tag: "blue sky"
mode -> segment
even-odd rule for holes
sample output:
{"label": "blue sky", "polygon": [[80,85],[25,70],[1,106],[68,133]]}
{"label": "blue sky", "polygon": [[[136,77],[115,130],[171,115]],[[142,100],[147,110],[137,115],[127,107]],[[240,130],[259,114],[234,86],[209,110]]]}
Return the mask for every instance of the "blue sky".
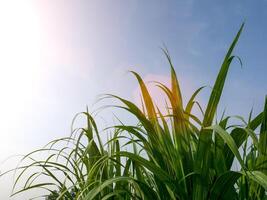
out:
{"label": "blue sky", "polygon": [[[66,1],[60,0],[56,1],[48,0],[46,1],[13,1],[2,3],[0,11],[9,11],[1,15],[2,32],[0,33],[1,43],[6,42],[6,46],[1,46],[0,51],[3,56],[0,62],[2,100],[1,105],[2,136],[0,160],[4,160],[8,155],[25,153],[42,146],[51,140],[69,134],[71,120],[76,113],[84,110],[87,104],[92,112],[100,105],[93,105],[99,94],[106,93],[114,93],[130,99],[135,99],[137,88],[136,80],[126,71],[133,70],[139,73],[148,81],[154,78],[165,81],[169,75],[169,67],[160,49],[164,44],[168,47],[186,99],[197,88],[204,85],[212,86],[227,49],[243,21],[247,22],[234,54],[240,56],[243,62],[243,69],[235,60],[230,70],[220,107],[226,110],[229,115],[238,114],[247,116],[252,106],[257,114],[263,107],[264,97],[267,93],[266,77],[267,73],[266,59],[267,45],[267,0],[251,1],[247,0],[231,1],[182,0],[178,1],[149,0],[145,1],[121,0],[105,1],[89,0]],[[205,105],[210,89],[206,88],[198,100]],[[0,194],[0,199],[7,199],[8,189],[7,193]],[[9,187],[0,180],[0,189]],[[113,116],[104,114],[106,121]],[[12,160],[7,166],[14,164]]]}

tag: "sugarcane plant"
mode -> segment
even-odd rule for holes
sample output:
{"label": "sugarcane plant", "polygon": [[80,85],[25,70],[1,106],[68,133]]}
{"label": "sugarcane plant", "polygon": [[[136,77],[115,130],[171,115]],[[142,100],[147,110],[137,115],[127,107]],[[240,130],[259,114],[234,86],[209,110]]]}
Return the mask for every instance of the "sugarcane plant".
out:
{"label": "sugarcane plant", "polygon": [[[39,188],[47,189],[49,193],[46,199],[104,200],[109,199],[180,200],[235,199],[260,200],[267,199],[267,98],[262,112],[253,117],[251,113],[247,122],[241,117],[237,117],[243,125],[230,124],[228,115],[217,120],[216,114],[230,65],[235,57],[232,54],[244,27],[243,23],[225,56],[211,92],[207,105],[205,109],[195,100],[204,87],[198,88],[184,106],[182,94],[170,55],[167,49],[162,49],[168,61],[171,71],[171,87],[155,81],[156,86],[166,94],[166,110],[159,109],[150,94],[143,80],[136,72],[132,72],[139,84],[142,98],[142,104],[141,108],[134,102],[112,94],[105,95],[104,99],[116,99],[119,103],[114,105],[114,109],[123,109],[138,120],[132,124],[126,124],[118,118],[118,123],[100,132],[92,114],[88,111],[80,113],[86,120],[86,127],[74,128],[70,137],[63,138],[52,141],[46,146],[23,157],[20,163],[27,163],[16,168],[16,176],[13,195]],[[33,155],[48,151],[46,159],[35,159]],[[198,118],[193,112],[193,106],[198,106],[203,116]],[[101,138],[109,136],[108,140],[104,145]],[[18,189],[18,185],[23,182],[22,188]],[[239,169],[234,169],[232,165],[237,165]],[[26,176],[26,181],[22,178]]]}

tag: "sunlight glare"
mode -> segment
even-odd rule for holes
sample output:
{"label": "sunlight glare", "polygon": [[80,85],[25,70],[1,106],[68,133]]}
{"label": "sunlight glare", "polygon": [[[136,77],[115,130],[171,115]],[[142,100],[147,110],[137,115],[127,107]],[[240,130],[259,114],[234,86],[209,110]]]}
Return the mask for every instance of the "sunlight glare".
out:
{"label": "sunlight glare", "polygon": [[37,14],[35,12],[33,4],[29,1],[0,1],[0,82],[0,90],[1,94],[0,99],[0,107],[1,141],[0,148],[6,151],[10,144],[6,141],[12,141],[15,143],[14,139],[18,137],[24,137],[22,136],[17,136],[22,133],[16,133],[16,135],[12,135],[13,132],[19,131],[20,122],[22,117],[22,113],[26,111],[30,107],[39,74],[38,73],[38,69],[40,65],[40,31]]}

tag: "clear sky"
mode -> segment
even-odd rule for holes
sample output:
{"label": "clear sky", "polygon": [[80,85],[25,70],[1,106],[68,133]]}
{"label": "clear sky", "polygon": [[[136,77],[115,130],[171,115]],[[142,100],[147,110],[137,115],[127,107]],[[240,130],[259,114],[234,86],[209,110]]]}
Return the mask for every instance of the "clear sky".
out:
{"label": "clear sky", "polygon": [[[267,93],[267,66],[266,62],[267,42],[267,0],[261,0],[254,1],[248,0],[226,0],[222,1],[206,0],[178,0],[174,1],[160,0],[109,0],[104,1],[94,0],[48,0],[38,1],[2,0],[0,4],[0,125],[0,162],[11,155],[25,153],[40,147],[55,138],[69,135],[71,120],[76,113],[84,110],[87,104],[92,112],[98,107],[93,104],[99,94],[106,93],[114,93],[130,99],[136,99],[137,85],[135,79],[126,70],[134,70],[138,72],[148,81],[152,79],[160,80],[164,82],[168,81],[169,67],[159,47],[165,44],[168,48],[171,55],[186,99],[197,88],[204,85],[212,86],[227,49],[243,21],[246,25],[235,52],[244,61],[242,70],[237,61],[233,62],[221,102],[221,108],[226,110],[228,115],[238,114],[247,116],[252,106],[257,114],[263,107],[264,97]],[[7,200],[11,187],[10,178],[0,179],[0,199]],[[199,98],[200,102],[205,103],[211,89],[206,88]],[[6,167],[14,166],[15,161],[9,161],[2,165]],[[113,118],[110,114],[103,118]]]}

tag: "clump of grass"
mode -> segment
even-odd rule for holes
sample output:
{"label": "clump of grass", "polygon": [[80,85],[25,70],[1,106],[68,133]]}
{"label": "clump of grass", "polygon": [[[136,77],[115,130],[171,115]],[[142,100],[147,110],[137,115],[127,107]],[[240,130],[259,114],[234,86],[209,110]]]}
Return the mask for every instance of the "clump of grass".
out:
{"label": "clump of grass", "polygon": [[[105,97],[118,99],[122,103],[116,106],[134,116],[139,124],[129,125],[120,122],[107,130],[112,133],[107,145],[102,144],[101,137],[93,117],[88,111],[81,113],[87,120],[87,127],[75,129],[71,137],[59,139],[52,142],[44,148],[33,152],[25,156],[23,160],[30,159],[32,163],[17,168],[18,174],[15,182],[13,195],[37,188],[44,188],[51,193],[50,198],[83,200],[102,199],[145,199],[172,200],[241,199],[267,199],[267,98],[266,98],[264,110],[255,117],[250,116],[248,122],[243,121],[243,126],[236,126],[229,123],[229,117],[224,117],[220,120],[215,120],[215,114],[220,100],[224,85],[231,62],[235,58],[232,53],[242,31],[244,25],[242,25],[230,47],[224,59],[211,93],[206,108],[203,112],[203,120],[196,117],[192,111],[193,106],[197,104],[196,97],[203,87],[196,90],[188,102],[184,105],[180,88],[172,62],[167,50],[163,49],[171,69],[171,88],[159,83],[155,84],[167,95],[168,101],[165,114],[156,107],[143,80],[136,72],[132,72],[140,85],[143,105],[142,109],[132,102],[115,95],[109,95]],[[26,180],[23,188],[17,191],[17,185],[29,169],[31,173]],[[49,151],[49,156],[43,160],[35,160],[31,157],[35,154]],[[240,164],[240,170],[233,170],[234,159]],[[46,182],[41,182],[40,176],[48,178]],[[64,143],[63,147],[60,143]],[[57,192],[53,192],[55,188]]]}

